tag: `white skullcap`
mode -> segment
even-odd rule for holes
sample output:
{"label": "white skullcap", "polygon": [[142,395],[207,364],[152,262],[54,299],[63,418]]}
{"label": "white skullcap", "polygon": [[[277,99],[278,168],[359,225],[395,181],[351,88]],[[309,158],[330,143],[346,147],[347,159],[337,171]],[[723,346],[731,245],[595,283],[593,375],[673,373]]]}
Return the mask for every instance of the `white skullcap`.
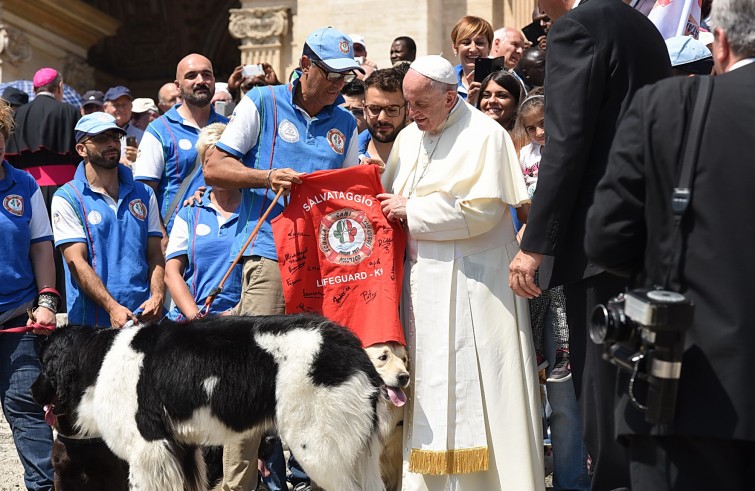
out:
{"label": "white skullcap", "polygon": [[458,81],[453,67],[450,62],[441,56],[437,55],[429,55],[416,58],[409,67],[424,76],[435,81],[453,85],[457,85]]}

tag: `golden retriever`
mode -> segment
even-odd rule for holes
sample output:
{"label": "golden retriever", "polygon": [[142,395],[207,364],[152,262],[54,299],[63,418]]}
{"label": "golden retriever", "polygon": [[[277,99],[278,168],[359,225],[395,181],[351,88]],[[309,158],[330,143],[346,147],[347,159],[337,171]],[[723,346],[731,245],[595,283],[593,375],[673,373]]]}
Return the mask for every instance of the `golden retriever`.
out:
{"label": "golden retriever", "polygon": [[385,446],[380,459],[380,470],[387,491],[394,491],[399,488],[402,465],[402,447],[404,407],[406,396],[403,390],[408,386],[410,379],[408,368],[408,357],[405,347],[398,343],[390,342],[374,344],[365,348],[369,357],[385,384],[392,406],[390,412],[392,429],[386,439]]}

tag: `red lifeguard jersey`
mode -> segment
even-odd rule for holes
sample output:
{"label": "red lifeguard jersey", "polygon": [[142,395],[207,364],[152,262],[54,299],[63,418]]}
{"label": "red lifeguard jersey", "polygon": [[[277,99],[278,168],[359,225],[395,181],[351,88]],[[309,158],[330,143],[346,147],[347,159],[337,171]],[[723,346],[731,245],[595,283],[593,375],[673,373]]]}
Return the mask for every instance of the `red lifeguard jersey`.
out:
{"label": "red lifeguard jersey", "polygon": [[401,225],[387,220],[375,195],[384,192],[379,177],[379,168],[373,165],[361,165],[346,169],[320,171],[301,177],[303,183],[293,186],[288,206],[272,223],[287,313],[315,312],[348,327],[359,336],[364,346],[391,341],[406,344],[398,310],[402,284],[405,235]]}

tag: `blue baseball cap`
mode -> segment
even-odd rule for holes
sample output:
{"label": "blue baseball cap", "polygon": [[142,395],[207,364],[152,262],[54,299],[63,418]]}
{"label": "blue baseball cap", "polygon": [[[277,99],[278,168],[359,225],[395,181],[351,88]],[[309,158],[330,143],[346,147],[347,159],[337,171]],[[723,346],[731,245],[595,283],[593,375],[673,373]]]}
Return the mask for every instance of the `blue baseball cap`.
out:
{"label": "blue baseball cap", "polygon": [[689,36],[678,36],[666,39],[666,43],[672,67],[676,69],[689,73],[700,74],[709,74],[714,64],[712,54],[705,44]]}
{"label": "blue baseball cap", "polygon": [[116,124],[115,118],[111,115],[103,112],[94,112],[80,118],[75,127],[75,138],[77,143],[89,136],[93,136],[111,130],[116,130],[124,135],[127,133]]}
{"label": "blue baseball cap", "polygon": [[315,31],[308,36],[306,40],[303,54],[323,63],[330,71],[339,72],[358,70],[365,74],[365,72],[354,59],[353,45],[349,36],[331,27],[326,27]]}
{"label": "blue baseball cap", "polygon": [[108,89],[104,97],[105,102],[109,101],[113,101],[123,96],[127,96],[129,99],[133,100],[133,96],[132,96],[130,91],[127,87],[121,86],[116,86]]}

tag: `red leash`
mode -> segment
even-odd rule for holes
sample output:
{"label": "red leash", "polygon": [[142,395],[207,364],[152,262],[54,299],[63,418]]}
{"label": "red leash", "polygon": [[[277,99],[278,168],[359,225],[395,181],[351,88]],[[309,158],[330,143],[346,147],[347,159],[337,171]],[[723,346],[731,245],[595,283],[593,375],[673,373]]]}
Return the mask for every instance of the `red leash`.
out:
{"label": "red leash", "polygon": [[36,329],[40,329],[47,330],[51,332],[57,327],[52,324],[42,324],[34,323],[30,325],[21,326],[4,329],[0,329],[0,333],[21,333],[30,332]]}

